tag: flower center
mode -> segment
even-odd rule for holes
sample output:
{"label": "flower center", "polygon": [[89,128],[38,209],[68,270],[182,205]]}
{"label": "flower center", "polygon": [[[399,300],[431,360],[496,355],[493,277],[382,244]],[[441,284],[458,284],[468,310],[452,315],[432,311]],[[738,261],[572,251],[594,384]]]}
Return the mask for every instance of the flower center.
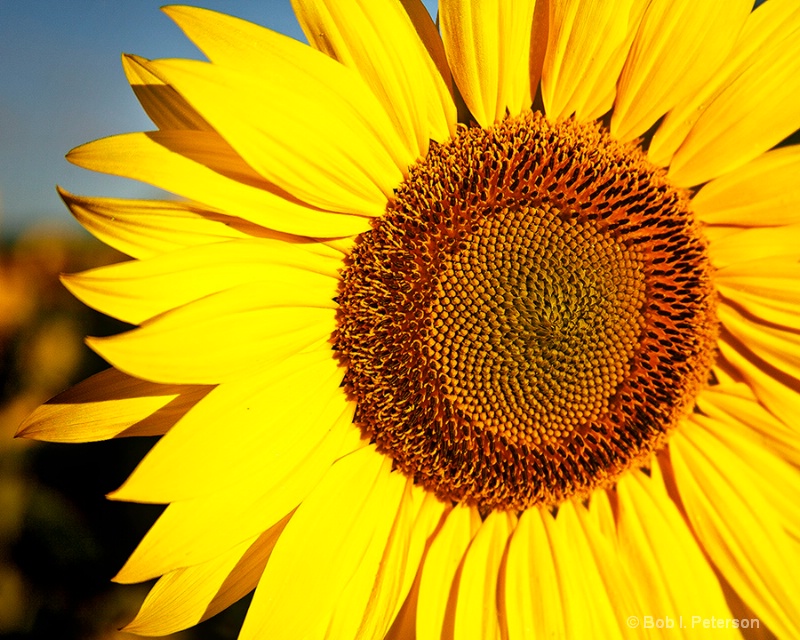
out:
{"label": "flower center", "polygon": [[343,385],[357,405],[355,423],[400,470],[444,500],[463,501],[489,509],[519,510],[535,505],[554,505],[608,485],[630,466],[644,462],[689,411],[712,366],[717,332],[715,300],[706,245],[683,192],[671,186],[661,171],[646,162],[638,148],[613,141],[595,125],[550,122],[531,112],[488,129],[462,127],[454,140],[431,146],[428,156],[411,171],[372,230],[359,236],[342,274],[335,350],[346,371]]}

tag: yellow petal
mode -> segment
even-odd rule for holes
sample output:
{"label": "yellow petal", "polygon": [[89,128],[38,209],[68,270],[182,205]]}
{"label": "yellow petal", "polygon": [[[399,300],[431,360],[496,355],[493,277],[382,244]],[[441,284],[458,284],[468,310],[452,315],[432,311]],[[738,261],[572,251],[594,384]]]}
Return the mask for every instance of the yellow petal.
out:
{"label": "yellow petal", "polygon": [[768,41],[737,69],[735,75],[723,79],[720,91],[701,114],[670,162],[669,177],[679,185],[688,187],[702,183],[743,166],[781,141],[800,127],[800,14],[797,15],[792,32],[782,39]]}
{"label": "yellow petal", "polygon": [[[576,503],[567,503],[577,516],[580,528],[565,518],[565,539],[569,541],[574,539],[579,541],[579,547],[585,555],[584,559],[576,558],[576,563],[568,563],[574,580],[580,581],[579,574],[585,570],[593,581],[596,574],[600,580],[584,594],[590,599],[585,606],[587,611],[596,611],[595,619],[601,622],[603,614],[607,618],[605,622],[608,633],[620,634],[625,638],[640,638],[640,631],[628,623],[628,615],[646,612],[646,606],[637,589],[631,589],[629,585],[634,584],[634,578],[620,551],[616,531],[616,525],[606,491],[598,491],[593,494],[588,508]],[[559,511],[560,518],[563,507]]]}
{"label": "yellow petal", "polygon": [[798,545],[783,531],[769,500],[757,485],[749,484],[747,475],[738,473],[748,463],[736,462],[722,450],[703,448],[708,441],[702,430],[687,425],[674,435],[670,443],[670,450],[677,486],[693,530],[718,569],[741,598],[778,637],[799,637],[800,629],[796,599],[800,586],[795,569],[800,561]]}
{"label": "yellow petal", "polygon": [[80,224],[104,243],[132,257],[142,259],[192,246],[232,239],[259,237],[296,241],[298,237],[273,231],[238,218],[223,215],[198,205],[173,201],[147,200],[128,200],[77,196],[59,188],[59,194]]}
{"label": "yellow petal", "polygon": [[[560,505],[555,519],[547,510],[529,509],[531,522],[519,540],[515,538],[509,551],[507,574],[514,580],[506,585],[506,609],[509,616],[509,637],[535,637],[546,636],[576,638],[591,637],[600,628],[604,638],[621,638],[626,616],[631,610],[614,606],[634,602],[630,596],[622,602],[612,602],[611,595],[622,598],[625,567],[620,564],[615,550],[597,529],[588,514],[584,514],[585,526],[592,531],[590,541],[575,511],[585,509],[568,502]],[[537,572],[529,587],[523,587],[525,572]],[[516,566],[517,559],[524,560],[526,553],[531,555],[522,565]],[[595,553],[602,551],[609,555],[596,558]],[[521,586],[523,593],[516,593]]]}
{"label": "yellow petal", "polygon": [[212,131],[213,129],[186,101],[153,70],[147,59],[131,55],[122,55],[123,68],[134,93],[149,117],[158,128],[163,130],[178,129],[188,129]]}
{"label": "yellow petal", "polygon": [[[349,74],[337,79],[342,85],[336,94],[322,90],[312,78],[303,78],[296,68],[277,69],[266,78],[216,65],[191,60],[165,60],[156,62],[157,68],[170,82],[215,128],[240,156],[262,176],[311,206],[339,212],[373,216],[381,215],[394,190],[402,180],[406,169],[417,157],[406,153],[395,162],[382,142],[394,133],[388,118],[380,109],[374,97],[356,75],[323,54],[317,53],[320,59]],[[323,68],[317,75],[328,74],[337,78],[339,74]]]}
{"label": "yellow petal", "polygon": [[549,36],[542,74],[542,96],[547,116],[552,120],[564,119],[575,113],[578,120],[588,120],[602,115],[611,108],[616,92],[616,83],[647,3],[642,0],[625,0],[621,2],[606,0],[567,0],[549,3]]}
{"label": "yellow petal", "polygon": [[176,194],[202,203],[208,207],[278,231],[313,237],[330,237],[351,235],[369,229],[368,219],[359,216],[338,215],[305,206],[279,195],[271,185],[257,174],[215,133],[184,130],[125,134],[99,140],[80,146],[69,153],[66,159],[84,168],[143,181]]}
{"label": "yellow petal", "polygon": [[631,140],[644,133],[663,115],[682,99],[704,85],[730,52],[753,5],[752,0],[711,0],[699,3],[691,0],[653,0],[648,6],[619,80],[618,92],[611,123],[611,135],[622,140]]}
{"label": "yellow petal", "polygon": [[472,541],[465,555],[459,583],[456,606],[453,636],[455,640],[469,640],[478,637],[484,640],[501,640],[501,625],[498,613],[498,583],[500,579],[500,571],[510,535],[516,523],[516,517],[508,513],[492,511],[484,521]]}
{"label": "yellow petal", "polygon": [[742,483],[751,486],[762,495],[757,510],[769,509],[785,531],[796,540],[800,541],[800,472],[767,448],[761,445],[755,434],[729,428],[729,423],[698,413],[689,415],[689,425],[682,426],[682,434],[707,452],[713,452],[714,465],[717,469],[724,470],[724,474],[735,479],[734,484]]}
{"label": "yellow petal", "polygon": [[[712,568],[665,488],[658,465],[653,463],[650,477],[637,470],[629,472],[618,480],[619,511],[618,522],[620,549],[625,556],[633,574],[637,588],[647,603],[647,609],[634,615],[649,615],[662,620],[671,619],[679,629],[681,619],[686,628],[691,628],[692,620],[687,620],[688,616],[698,616],[702,619],[714,617],[723,619],[732,618],[722,590]],[[719,637],[739,638],[737,630],[719,629]]]}
{"label": "yellow petal", "polygon": [[296,509],[317,486],[339,457],[363,447],[359,432],[350,424],[339,421],[335,427],[304,459],[273,486],[262,487],[257,483],[240,484],[238,492],[231,492],[228,488],[194,499],[177,501],[167,507],[139,544],[134,552],[113,580],[124,583],[139,582],[180,569],[209,561],[242,542],[269,529]]}
{"label": "yellow petal", "polygon": [[723,303],[719,305],[717,312],[720,320],[724,327],[753,353],[779,371],[800,381],[800,336],[795,332],[772,326],[767,322],[773,318],[768,318],[763,322],[745,317],[731,306]]}
{"label": "yellow petal", "polygon": [[408,594],[416,576],[428,540],[441,521],[446,506],[429,492],[407,480],[406,490],[370,595],[361,624],[354,638],[360,640],[385,637],[397,616]]}
{"label": "yellow petal", "polygon": [[[370,625],[370,607],[375,605],[374,597],[377,589],[388,588],[397,593],[390,596],[387,609],[382,612],[382,616],[389,616],[397,607],[401,589],[406,583],[410,585],[411,581],[406,579],[408,573],[415,576],[418,564],[410,566],[405,563],[408,558],[396,557],[395,573],[388,575],[385,563],[392,555],[392,548],[399,537],[407,542],[410,538],[412,522],[410,516],[416,515],[413,510],[420,504],[410,501],[412,481],[399,474],[394,474],[396,486],[402,481],[404,488],[396,514],[386,512],[381,518],[392,518],[392,525],[387,538],[384,520],[381,524],[380,533],[372,538],[364,556],[358,563],[358,570],[348,582],[345,596],[334,609],[329,621],[321,620],[317,628],[324,632],[315,635],[320,638],[333,638],[384,637],[364,634],[365,624]],[[389,628],[391,620],[387,618],[381,626]],[[393,499],[389,510],[397,503]]]}
{"label": "yellow petal", "polygon": [[124,631],[141,635],[165,635],[185,629],[213,616],[229,606],[254,589],[272,550],[288,519],[288,517],[260,535],[237,545],[212,560],[193,566],[175,570],[162,577],[150,591],[135,619],[124,627]]}
{"label": "yellow petal", "polygon": [[399,0],[390,0],[380,3],[363,0],[293,0],[293,7],[305,34],[312,46],[358,72],[378,98],[391,119],[395,130],[411,157],[423,157],[427,151],[430,138],[442,142],[455,134],[456,110],[451,94],[415,29],[410,17]]}
{"label": "yellow petal", "polygon": [[16,436],[54,442],[83,442],[103,440],[116,437],[163,435],[190,409],[203,399],[211,388],[198,386],[159,385],[130,377],[114,369],[108,369],[89,378],[53,398],[33,412],[20,427]]}
{"label": "yellow petal", "polygon": [[472,539],[480,526],[480,516],[475,508],[457,505],[448,514],[443,526],[436,535],[428,551],[423,565],[417,607],[416,632],[417,640],[438,640],[452,633],[453,617],[460,571],[465,553]]}
{"label": "yellow petal", "polygon": [[786,376],[769,365],[752,353],[748,348],[732,338],[723,335],[718,342],[718,347],[721,355],[725,362],[731,366],[739,376],[747,382],[761,403],[773,414],[785,423],[788,427],[795,428],[800,422],[800,406],[797,401],[797,382],[792,378]]}
{"label": "yellow petal", "polygon": [[[792,35],[800,22],[800,8],[794,0],[771,0],[762,4],[749,15],[730,56],[704,86],[697,89],[693,94],[677,104],[660,125],[651,142],[648,152],[649,159],[659,165],[666,166],[705,112],[723,92],[742,74],[761,60],[761,65],[775,56],[773,45],[797,37]],[[762,84],[758,82],[756,89],[758,108],[767,113],[766,104],[781,104],[776,97],[767,93],[758,93]],[[724,123],[730,122],[730,116],[721,109],[716,109],[714,117],[721,117]],[[771,79],[774,74],[765,70]]]}
{"label": "yellow petal", "polygon": [[566,617],[567,605],[563,598],[562,585],[550,541],[544,523],[546,519],[553,519],[547,510],[532,508],[522,513],[510,542],[506,567],[505,606],[508,617],[508,629],[510,638],[533,638],[542,637],[567,638],[568,621]]}
{"label": "yellow petal", "polygon": [[[741,230],[737,229],[721,238],[711,240],[709,250],[714,266],[726,273],[729,278],[744,276],[753,268],[753,278],[766,277],[774,277],[779,278],[784,267],[791,271],[791,264],[800,258],[800,224],[794,224],[777,227],[755,227]],[[775,289],[781,289],[780,284]]]}
{"label": "yellow petal", "polygon": [[326,343],[335,327],[335,303],[313,292],[295,291],[287,293],[278,304],[272,304],[257,284],[246,284],[211,295],[147,321],[140,328],[111,337],[86,339],[89,346],[119,369],[129,374],[156,382],[191,384],[216,384],[257,372],[290,355],[314,348],[330,349]]}
{"label": "yellow petal", "polygon": [[767,447],[800,469],[800,433],[790,428],[771,414],[760,404],[747,384],[731,382],[708,388],[698,395],[697,402],[699,408],[706,415],[726,425],[727,430],[743,433],[747,437],[755,440],[762,446]]}
{"label": "yellow petal", "polygon": [[[389,154],[403,172],[411,160],[392,127],[385,111],[357,74],[306,45],[283,35],[234,17],[195,7],[174,6],[163,9],[215,65],[242,71],[263,85],[263,90],[272,93],[274,104],[263,104],[262,120],[272,121],[271,112],[289,118],[282,124],[288,125],[309,116],[319,117],[319,125],[330,124],[334,126],[348,124],[372,139],[361,143],[374,145],[377,155]],[[289,103],[298,103],[302,113],[286,113]],[[341,137],[347,142],[344,132],[326,131],[327,138]],[[201,106],[190,101],[202,114]],[[316,124],[310,118],[306,126]],[[225,107],[231,106],[225,99]],[[215,122],[207,118],[219,130]]]}
{"label": "yellow petal", "polygon": [[157,315],[212,294],[246,284],[255,285],[265,305],[278,305],[285,299],[296,299],[297,288],[309,293],[314,292],[323,300],[335,298],[338,284],[337,271],[342,265],[340,255],[330,250],[321,256],[319,249],[326,249],[321,245],[309,245],[310,248],[277,240],[251,239],[200,245],[142,261],[130,261],[62,277],[62,281],[69,290],[86,304],[111,316],[132,324],[139,324]]}
{"label": "yellow petal", "polygon": [[[732,265],[719,270],[715,278],[716,287],[728,303],[745,311],[748,317],[759,319],[773,325],[796,329],[800,328],[800,291],[797,286],[800,281],[800,265],[795,257],[781,257],[755,260]],[[791,238],[793,234],[787,233],[787,237]],[[791,250],[797,251],[797,244]]]}
{"label": "yellow petal", "polygon": [[768,152],[741,167],[706,184],[692,199],[692,207],[699,219],[708,224],[751,226],[759,227],[775,225],[795,224],[800,222],[800,182],[796,179],[800,172],[800,146],[795,145]]}
{"label": "yellow petal", "polygon": [[[302,504],[282,534],[258,586],[239,638],[245,640],[268,637],[273,639],[322,638],[329,619],[340,611],[362,615],[369,593],[360,577],[365,575],[374,579],[404,492],[406,480],[402,475],[391,472],[391,460],[379,454],[370,445],[337,461],[314,491]],[[361,588],[352,594],[349,590],[351,582]],[[344,623],[343,629],[358,629]],[[340,617],[334,624],[343,622]]]}
{"label": "yellow petal", "polygon": [[450,0],[441,3],[439,17],[447,57],[457,85],[471,113],[481,126],[487,127],[504,118],[507,110],[512,117],[530,108],[539,73],[538,69],[533,68],[531,59],[533,20],[535,0],[521,0],[512,3],[478,2],[471,0]]}
{"label": "yellow petal", "polygon": [[[352,410],[340,386],[342,370],[329,354],[303,354],[294,356],[274,365],[267,375],[254,376],[246,381],[220,385],[213,390],[149,451],[125,483],[111,495],[114,499],[143,502],[165,503],[201,497],[224,489],[232,491],[246,483],[256,483],[265,490],[276,484],[295,466],[341,421],[348,425]],[[228,424],[224,438],[220,437],[220,424]]]}

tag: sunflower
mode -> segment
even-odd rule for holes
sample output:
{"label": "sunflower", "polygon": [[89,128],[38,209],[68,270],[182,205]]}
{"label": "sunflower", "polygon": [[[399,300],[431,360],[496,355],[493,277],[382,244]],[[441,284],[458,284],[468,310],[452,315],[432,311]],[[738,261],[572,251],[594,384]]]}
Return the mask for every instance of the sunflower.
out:
{"label": "sunflower", "polygon": [[658,0],[521,0],[506,4],[440,0],[438,28],[418,0],[293,0],[310,46],[238,19],[193,7],[164,9],[207,57],[207,61],[123,59],[125,74],[158,130],[114,136],[76,148],[67,157],[81,167],[148,182],[184,198],[162,202],[62,195],[75,217],[96,236],[134,259],[63,278],[66,286],[85,303],[138,328],[88,343],[113,366],[38,408],[20,434],[45,440],[84,441],[136,435],[163,436],[111,499],[169,505],[115,578],[124,584],[160,577],[127,630],[144,635],[168,634],[206,619],[256,589],[239,638],[638,638],[644,632],[719,638],[754,633],[800,638],[800,474],[800,187],[800,147],[781,143],[800,127],[800,6],[793,0]]}

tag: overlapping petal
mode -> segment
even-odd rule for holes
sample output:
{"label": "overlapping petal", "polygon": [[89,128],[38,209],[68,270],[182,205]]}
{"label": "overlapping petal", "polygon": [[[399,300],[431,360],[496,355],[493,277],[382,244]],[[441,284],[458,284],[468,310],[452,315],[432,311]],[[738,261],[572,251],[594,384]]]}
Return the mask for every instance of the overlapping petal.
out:
{"label": "overlapping petal", "polygon": [[[295,355],[273,365],[267,373],[242,382],[220,385],[207,395],[204,401],[186,414],[147,454],[124,484],[111,495],[118,500],[165,503],[196,498],[240,485],[256,483],[265,490],[277,483],[340,422],[347,424],[352,415],[353,408],[339,389],[341,374],[332,358],[322,352]],[[220,439],[220,424],[232,425]]]}
{"label": "overlapping petal", "polygon": [[[776,511],[776,497],[764,494],[787,488],[780,483],[775,484],[782,472],[795,474],[790,480],[795,490],[797,486],[796,468],[789,471],[781,464],[772,469],[762,466],[768,457],[761,451],[753,466],[729,448],[717,428],[715,436],[709,430],[687,424],[672,439],[670,448],[677,486],[689,520],[696,535],[714,564],[739,595],[778,637],[796,637],[800,632],[800,619],[794,600],[800,589],[797,575],[793,568],[798,555],[797,540],[790,539],[781,523],[786,517],[795,518],[793,524],[796,529],[796,505],[789,514]],[[762,474],[760,482],[753,480]]]}
{"label": "overlapping petal", "polygon": [[732,225],[755,227],[775,226],[800,223],[800,182],[796,179],[800,171],[800,146],[795,145],[767,152],[734,171],[728,172],[705,185],[692,199],[692,208],[699,218],[709,224]]}
{"label": "overlapping petal", "polygon": [[542,73],[541,89],[545,110],[549,118],[556,120],[574,115],[580,122],[601,116],[611,108],[617,91],[616,83],[647,3],[642,0],[626,0],[619,2],[604,0],[567,0],[549,3],[547,48]]}
{"label": "overlapping petal", "polygon": [[236,545],[219,556],[202,563],[172,571],[161,577],[148,594],[135,619],[123,628],[128,632],[143,635],[165,635],[188,628],[213,616],[229,606],[254,589],[275,544],[289,517],[287,517],[260,535]]}
{"label": "overlapping petal", "polygon": [[[240,635],[240,640],[246,640],[268,636],[276,639],[325,638],[329,623],[342,624],[342,631],[356,632],[369,594],[360,578],[365,575],[374,578],[404,494],[407,479],[390,471],[391,461],[375,452],[372,447],[366,447],[337,461],[329,470],[325,477],[294,515],[281,536],[259,584]],[[353,584],[360,586],[358,592],[348,594],[347,587]],[[347,616],[358,615],[358,620],[343,620],[340,616]]]}
{"label": "overlapping petal", "polygon": [[369,228],[368,220],[360,215],[336,215],[301,204],[286,197],[245,163],[242,159],[216,132],[173,130],[157,132],[125,134],[99,140],[81,146],[68,153],[68,160],[84,168],[143,181],[203,204],[215,211],[242,218],[255,224],[287,233],[315,237],[345,236],[359,233]]}
{"label": "overlapping petal", "polygon": [[193,203],[161,200],[130,200],[77,196],[59,188],[59,194],[79,223],[106,244],[134,258],[143,259],[187,247],[233,239],[260,237],[298,241],[297,237],[270,230],[237,217],[227,216]]}
{"label": "overlapping petal", "polygon": [[646,131],[663,115],[682,99],[692,94],[707,82],[731,51],[753,4],[751,0],[707,0],[699,3],[692,0],[653,0],[648,5],[619,79],[618,93],[610,126],[612,135],[622,140],[632,140]]}
{"label": "overlapping petal", "polygon": [[412,157],[424,157],[431,139],[443,142],[455,133],[456,111],[451,92],[421,40],[409,15],[399,0],[390,0],[380,4],[366,0],[294,0],[293,6],[306,36],[312,45],[360,74],[378,98],[391,119],[395,130]]}
{"label": "overlapping petal", "polygon": [[245,21],[208,10],[188,7],[170,7],[166,11],[215,64],[173,60],[154,63],[157,71],[260,173],[306,202],[319,206],[327,201],[335,211],[357,207],[372,211],[384,208],[380,195],[388,198],[415,157],[404,147],[382,105],[357,73],[317,51],[290,38]]}
{"label": "overlapping petal", "polygon": [[265,295],[259,283],[249,283],[213,294],[163,314],[144,323],[140,328],[110,337],[87,339],[88,344],[111,364],[128,374],[163,383],[214,384],[238,378],[266,369],[290,355],[312,349],[329,349],[327,342],[335,325],[335,303],[315,290],[306,291],[290,287],[282,288],[278,296]]}
{"label": "overlapping petal", "polygon": [[311,493],[329,471],[336,460],[364,447],[357,432],[348,421],[338,420],[324,437],[313,446],[308,447],[303,458],[297,461],[271,484],[259,485],[257,472],[252,483],[246,483],[233,493],[223,489],[195,498],[173,502],[164,511],[142,540],[114,579],[121,583],[139,582],[180,569],[210,561],[239,544],[268,530],[294,511]]}
{"label": "overlapping petal", "polygon": [[423,565],[417,604],[416,633],[417,640],[438,640],[453,634],[454,619],[456,608],[457,591],[466,551],[481,525],[481,519],[476,509],[458,504],[450,511],[443,525],[432,542]]}
{"label": "overlapping petal", "polygon": [[507,112],[514,116],[530,107],[539,77],[541,60],[536,59],[537,46],[534,40],[533,17],[536,0],[521,0],[512,3],[478,2],[471,0],[452,0],[441,4],[439,17],[442,35],[448,61],[457,85],[472,115],[481,126],[488,127],[505,117]]}
{"label": "overlapping petal", "polygon": [[200,116],[153,68],[149,60],[139,56],[123,55],[122,59],[123,69],[134,92],[146,113],[157,127],[162,130],[181,129],[213,131],[213,127]]}
{"label": "overlapping petal", "polygon": [[212,387],[191,385],[161,385],[128,376],[114,369],[108,369],[89,378],[56,396],[35,410],[19,428],[16,436],[54,442],[87,442],[127,436],[163,435],[190,409],[200,402],[210,391]]}
{"label": "overlapping petal", "polygon": [[[663,124],[664,137],[672,135],[675,142],[681,138],[676,129],[686,132],[670,162],[669,173],[671,179],[681,186],[697,185],[743,166],[781,141],[800,127],[800,13],[796,4],[771,0],[752,13],[730,58],[704,87],[684,105],[679,105]],[[654,138],[650,154],[655,163],[662,161],[666,151],[660,130]],[[687,130],[680,118],[688,118],[692,128]],[[671,124],[673,117],[678,119],[678,125]]]}
{"label": "overlapping petal", "polygon": [[62,277],[62,281],[73,294],[89,306],[129,323],[139,324],[167,311],[222,291],[249,284],[258,289],[264,306],[291,301],[298,288],[310,297],[316,294],[321,301],[331,300],[336,296],[338,280],[337,269],[341,267],[340,253],[321,244],[305,245],[270,239],[251,239],[198,245],[145,260],[130,261]]}
{"label": "overlapping petal", "polygon": [[656,132],[648,150],[648,156],[655,164],[666,165],[682,144],[705,111],[723,91],[732,82],[758,59],[768,61],[775,58],[776,49],[766,50],[774,44],[789,40],[800,23],[800,7],[792,0],[772,0],[761,4],[748,17],[730,56],[717,71],[712,79],[690,96],[680,101],[666,117]]}
{"label": "overlapping petal", "polygon": [[[646,607],[640,615],[650,615],[654,618],[678,620],[686,612],[709,619],[713,617],[724,619],[732,617],[718,580],[673,500],[669,497],[657,464],[652,465],[649,478],[643,471],[631,470],[620,478],[617,484],[617,493],[619,500],[618,529],[620,551],[627,562]],[[719,629],[719,637],[735,638],[739,635],[735,629]]]}

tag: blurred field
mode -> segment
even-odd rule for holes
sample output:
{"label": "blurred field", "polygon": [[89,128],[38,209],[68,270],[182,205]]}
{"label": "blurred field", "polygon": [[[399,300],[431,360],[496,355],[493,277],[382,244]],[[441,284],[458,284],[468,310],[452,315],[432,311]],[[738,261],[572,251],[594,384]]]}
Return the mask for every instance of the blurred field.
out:
{"label": "blurred field", "polygon": [[[86,308],[62,287],[57,276],[127,259],[91,238],[55,228],[37,227],[13,239],[0,242],[0,638],[64,640],[134,640],[137,636],[117,631],[134,616],[147,590],[147,585],[123,586],[109,582],[159,513],[160,507],[109,502],[103,496],[119,486],[151,444],[151,439],[130,439],[82,445],[51,444],[12,439],[19,424],[34,408],[63,389],[107,366],[82,343],[85,335],[110,335],[127,327]],[[244,615],[244,602],[195,629],[169,637],[182,640],[235,638]]]}

